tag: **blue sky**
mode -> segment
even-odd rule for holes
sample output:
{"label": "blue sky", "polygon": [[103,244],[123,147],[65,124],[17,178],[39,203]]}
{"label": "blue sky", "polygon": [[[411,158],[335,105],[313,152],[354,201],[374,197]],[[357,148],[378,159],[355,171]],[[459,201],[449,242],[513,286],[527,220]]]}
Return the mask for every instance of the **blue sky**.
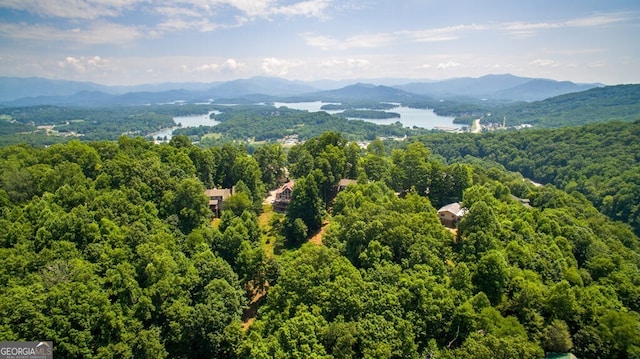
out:
{"label": "blue sky", "polygon": [[640,83],[640,0],[558,0],[514,1],[398,0],[394,1],[358,0],[0,0],[0,76],[41,77],[95,82],[110,85],[125,85],[166,82],[215,82],[255,76],[276,76],[293,80],[402,78],[431,80],[502,73],[580,82],[599,82],[607,84]]}

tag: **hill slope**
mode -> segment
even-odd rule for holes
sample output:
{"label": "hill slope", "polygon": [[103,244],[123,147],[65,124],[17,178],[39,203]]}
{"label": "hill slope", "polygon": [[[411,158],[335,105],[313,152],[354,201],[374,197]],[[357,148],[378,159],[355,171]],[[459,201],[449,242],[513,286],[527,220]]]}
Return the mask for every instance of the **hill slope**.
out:
{"label": "hill slope", "polygon": [[383,101],[400,102],[414,99],[422,97],[396,88],[385,86],[378,86],[370,84],[359,83],[338,89],[317,92],[304,95],[305,97],[312,98],[316,100],[327,101]]}
{"label": "hill slope", "polygon": [[526,123],[532,124],[537,127],[558,127],[572,125],[577,125],[614,120],[632,121],[640,119],[640,85],[618,85],[592,89],[585,91],[567,94],[531,103],[511,105],[494,111],[494,119],[499,123],[506,116],[508,126]]}
{"label": "hill slope", "polygon": [[445,80],[436,82],[414,83],[394,87],[412,93],[434,97],[449,98],[469,97],[475,99],[507,100],[512,101],[535,101],[563,94],[587,90],[601,85],[598,84],[578,84],[567,81],[558,81],[547,79],[538,79],[516,76],[509,74],[501,75],[488,75],[477,78],[462,78]]}

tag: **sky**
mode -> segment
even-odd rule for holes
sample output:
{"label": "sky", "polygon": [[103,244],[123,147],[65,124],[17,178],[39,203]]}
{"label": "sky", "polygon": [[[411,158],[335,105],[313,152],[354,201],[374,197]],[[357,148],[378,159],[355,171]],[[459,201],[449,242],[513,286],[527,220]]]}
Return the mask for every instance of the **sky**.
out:
{"label": "sky", "polygon": [[640,0],[461,0],[63,0],[0,0],[0,76],[36,77],[93,82],[108,85],[128,85],[170,82],[213,82],[260,76],[269,76],[301,81],[396,78],[418,80],[435,80],[509,73],[520,76],[605,84],[640,83]]}

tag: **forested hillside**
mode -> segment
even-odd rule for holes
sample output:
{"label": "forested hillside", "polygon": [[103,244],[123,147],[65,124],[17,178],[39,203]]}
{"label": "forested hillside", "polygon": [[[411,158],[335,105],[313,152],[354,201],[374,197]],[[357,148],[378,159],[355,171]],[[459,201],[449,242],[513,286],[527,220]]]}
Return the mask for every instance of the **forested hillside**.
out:
{"label": "forested hillside", "polygon": [[402,137],[412,133],[426,133],[424,129],[408,129],[399,124],[385,125],[378,125],[360,120],[350,120],[345,117],[389,118],[400,116],[394,113],[379,111],[357,111],[333,116],[324,112],[311,113],[284,107],[279,108],[269,105],[239,105],[235,106],[203,104],[166,104],[144,106],[98,107],[41,106],[0,108],[0,146],[23,143],[34,145],[48,145],[67,142],[73,139],[79,139],[83,141],[117,140],[121,135],[151,137],[154,132],[175,127],[174,116],[203,115],[215,111],[218,115],[210,115],[221,123],[214,126],[204,126],[176,129],[175,135],[188,135],[193,142],[201,142],[202,148],[237,141],[245,143],[282,140],[288,136],[295,136],[300,139],[307,139],[317,136],[327,131],[339,131],[351,139],[363,140],[386,136]]}
{"label": "forested hillside", "polygon": [[631,85],[622,85],[601,87],[579,92],[566,94],[526,104],[509,105],[495,110],[491,118],[486,118],[487,121],[501,123],[505,116],[510,126],[526,123],[532,124],[536,127],[553,128],[578,125],[615,120],[636,121],[640,110],[640,85],[633,84]]}
{"label": "forested hillside", "polygon": [[429,108],[439,115],[456,117],[455,123],[470,124],[476,119],[481,119],[484,124],[494,123],[501,125],[506,121],[506,125],[510,127],[525,124],[530,124],[537,128],[557,128],[618,120],[631,122],[637,120],[640,112],[640,84],[599,87],[585,91],[570,93],[532,102],[510,102],[491,100],[477,100],[466,98],[454,98],[435,100],[427,100],[421,99],[404,101],[403,105],[418,108]]}
{"label": "forested hillside", "polygon": [[[630,358],[640,356],[640,242],[627,225],[612,222],[597,211],[583,195],[566,193],[551,186],[535,187],[516,174],[469,163],[442,164],[436,148],[415,142],[388,152],[381,140],[374,140],[365,151],[338,133],[325,133],[285,152],[280,145],[265,145],[249,156],[244,148],[229,144],[205,149],[193,146],[185,136],[175,136],[169,144],[155,145],[141,138],[120,137],[117,142],[72,142],[41,148],[17,145],[0,148],[0,262],[0,338],[7,340],[53,339],[56,358],[99,357],[162,358],[459,358],[541,358],[545,351],[573,352],[580,358]],[[283,179],[285,165],[296,184],[287,213],[277,214],[261,204],[264,193]],[[212,223],[204,188],[236,186],[236,192],[226,202],[221,218]],[[444,227],[437,218],[436,207],[459,200],[468,210],[455,232]],[[360,181],[335,195],[335,186],[342,177]],[[242,315],[250,301],[257,303],[254,323]],[[321,242],[306,243],[322,226],[326,232]],[[267,296],[257,302],[254,295],[263,291]],[[528,207],[512,195],[531,200]]]}
{"label": "forested hillside", "polygon": [[468,156],[476,157],[500,163],[509,170],[522,173],[527,178],[545,184],[552,184],[570,193],[576,191],[584,195],[602,212],[614,219],[628,223],[634,227],[637,235],[640,231],[640,120],[632,123],[620,122],[613,122],[552,130],[533,130],[486,133],[478,136],[470,134],[451,135],[445,134],[432,135],[419,137],[419,141],[449,161],[458,161]]}

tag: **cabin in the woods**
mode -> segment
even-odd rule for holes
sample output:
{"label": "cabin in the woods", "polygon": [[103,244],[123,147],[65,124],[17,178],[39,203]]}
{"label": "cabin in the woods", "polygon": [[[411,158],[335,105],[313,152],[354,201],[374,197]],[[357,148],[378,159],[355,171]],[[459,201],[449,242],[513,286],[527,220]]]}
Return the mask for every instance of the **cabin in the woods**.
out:
{"label": "cabin in the woods", "polygon": [[448,204],[440,208],[437,212],[441,223],[447,227],[456,228],[458,224],[462,218],[468,211],[466,208],[462,207],[460,203],[456,202],[454,203]]}
{"label": "cabin in the woods", "polygon": [[358,183],[358,181],[353,179],[341,179],[338,184],[337,187],[337,192],[339,192],[347,188],[349,185]]}
{"label": "cabin in the woods", "polygon": [[217,189],[206,189],[205,194],[209,199],[209,207],[214,214],[215,217],[219,217],[222,210],[222,202],[232,195],[232,189]]}
{"label": "cabin in the woods", "polygon": [[291,200],[295,183],[294,181],[289,181],[276,190],[275,199],[273,205],[274,210],[285,212]]}

